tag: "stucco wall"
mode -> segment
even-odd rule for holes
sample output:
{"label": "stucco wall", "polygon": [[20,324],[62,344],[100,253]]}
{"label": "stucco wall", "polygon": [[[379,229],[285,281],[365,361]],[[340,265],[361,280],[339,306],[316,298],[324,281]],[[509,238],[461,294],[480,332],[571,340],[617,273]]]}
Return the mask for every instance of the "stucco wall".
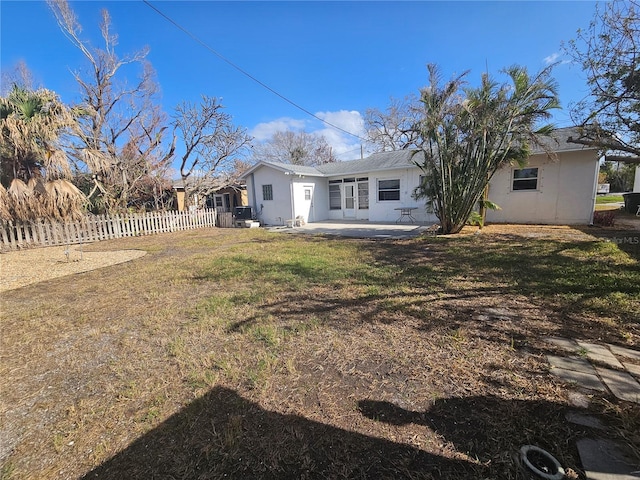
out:
{"label": "stucco wall", "polygon": [[[249,199],[249,205],[254,208],[260,221],[264,224],[269,225],[284,225],[287,219],[292,218],[291,199],[291,182],[290,176],[286,176],[283,172],[270,168],[260,167],[254,173],[247,178],[247,191]],[[264,200],[262,185],[272,184],[273,200]],[[255,187],[251,184],[255,181]]]}
{"label": "stucco wall", "polygon": [[537,224],[589,224],[592,220],[598,168],[597,152],[588,151],[559,153],[557,161],[549,159],[544,155],[532,156],[527,167],[539,167],[538,190],[524,190],[516,191],[512,189],[514,167],[506,167],[497,172],[490,182],[489,199],[500,206],[501,210],[487,212],[487,222]]}

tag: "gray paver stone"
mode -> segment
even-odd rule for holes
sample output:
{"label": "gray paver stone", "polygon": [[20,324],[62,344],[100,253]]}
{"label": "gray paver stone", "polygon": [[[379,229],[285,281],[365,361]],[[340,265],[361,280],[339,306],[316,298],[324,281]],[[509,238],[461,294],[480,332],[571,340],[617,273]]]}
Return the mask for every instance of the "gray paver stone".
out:
{"label": "gray paver stone", "polygon": [[593,366],[587,360],[579,358],[571,358],[549,355],[548,354],[547,358],[551,366],[555,368],[561,368],[594,375],[597,374]]}
{"label": "gray paver stone", "polygon": [[565,415],[565,419],[570,422],[577,425],[583,426],[600,430],[605,430],[605,427],[600,420],[596,417],[576,412],[567,412]]}
{"label": "gray paver stone", "polygon": [[617,398],[631,402],[640,403],[640,385],[628,372],[622,372],[600,367],[596,367],[596,371],[610,390]]}
{"label": "gray paver stone", "polygon": [[640,377],[640,365],[632,364],[626,362],[622,362],[626,370],[637,377]]}
{"label": "gray paver stone", "polygon": [[551,372],[566,382],[570,383],[574,383],[584,388],[606,392],[606,388],[600,380],[597,375],[571,370],[560,368],[554,368]]}
{"label": "gray paver stone", "polygon": [[579,348],[577,344],[574,340],[558,337],[548,337],[544,339],[546,342],[554,345],[568,351],[575,353]]}
{"label": "gray paver stone", "polygon": [[622,450],[621,446],[609,440],[584,438],[577,441],[576,445],[579,453],[580,458],[588,480],[638,480],[640,477],[638,470],[640,467],[630,454]]}
{"label": "gray paver stone", "polygon": [[633,359],[640,361],[640,351],[611,344],[607,344],[610,350],[616,355],[622,357]]}
{"label": "gray paver stone", "polygon": [[587,350],[587,358],[594,361],[605,364],[612,367],[617,368],[624,369],[620,362],[607,347],[602,345],[584,342],[577,342],[579,346]]}

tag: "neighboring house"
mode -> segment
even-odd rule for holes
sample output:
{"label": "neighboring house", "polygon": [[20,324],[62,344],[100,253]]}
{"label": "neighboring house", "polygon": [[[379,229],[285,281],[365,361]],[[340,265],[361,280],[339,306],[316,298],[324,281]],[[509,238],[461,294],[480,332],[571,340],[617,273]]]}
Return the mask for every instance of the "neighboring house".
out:
{"label": "neighboring house", "polygon": [[[394,222],[401,218],[401,209],[412,208],[411,214],[419,223],[435,223],[438,219],[426,209],[424,200],[414,200],[413,193],[420,183],[423,172],[417,165],[423,158],[421,152],[402,150],[374,154],[364,159],[332,163],[311,167],[261,161],[244,173],[242,178],[246,181],[249,205],[253,207],[256,216],[264,225],[285,225],[289,219],[302,217],[306,223],[330,220],[366,220],[372,222]],[[550,144],[556,155],[551,159],[541,149],[533,152],[526,167],[507,166],[497,171],[490,183],[489,199],[500,206],[501,210],[487,212],[487,222],[561,224],[591,224],[595,203],[599,157],[596,149],[566,142],[573,129],[558,129]]]}
{"label": "neighboring house", "polygon": [[[192,193],[191,208],[215,208],[219,213],[232,212],[235,207],[248,205],[246,186],[242,183],[229,183],[214,187],[209,188],[210,193],[205,194],[199,193]],[[185,211],[185,195],[184,186],[178,181],[174,181],[174,189],[176,193],[176,201],[178,211]]]}
{"label": "neighboring house", "polygon": [[230,184],[215,190],[206,196],[206,208],[214,208],[219,212],[233,212],[236,206],[248,206],[248,200],[246,188],[246,185],[238,183]]}

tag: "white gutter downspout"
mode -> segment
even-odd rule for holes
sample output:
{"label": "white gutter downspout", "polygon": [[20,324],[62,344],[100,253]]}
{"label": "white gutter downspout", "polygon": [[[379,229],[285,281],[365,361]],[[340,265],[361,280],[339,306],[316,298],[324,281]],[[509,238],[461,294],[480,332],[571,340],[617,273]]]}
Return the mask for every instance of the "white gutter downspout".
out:
{"label": "white gutter downspout", "polygon": [[599,157],[596,161],[596,169],[593,188],[592,193],[592,204],[590,216],[588,225],[593,225],[594,214],[595,212],[597,194],[598,180],[600,160]]}

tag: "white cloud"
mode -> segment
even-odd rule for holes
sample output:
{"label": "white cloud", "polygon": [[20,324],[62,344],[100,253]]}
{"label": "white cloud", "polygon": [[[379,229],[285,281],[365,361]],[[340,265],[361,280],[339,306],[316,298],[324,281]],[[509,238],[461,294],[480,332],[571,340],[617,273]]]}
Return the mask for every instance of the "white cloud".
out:
{"label": "white cloud", "polygon": [[[270,139],[277,131],[305,131],[311,134],[324,136],[331,147],[335,156],[341,160],[349,160],[360,158],[360,147],[362,140],[330,126],[312,119],[307,120],[282,117],[269,122],[259,123],[249,133],[258,143]],[[314,113],[318,118],[349,132],[365,138],[364,121],[359,111],[340,110],[331,112],[320,112]]]}
{"label": "white cloud", "polygon": [[560,61],[561,57],[561,53],[555,52],[554,53],[544,58],[543,61],[546,65],[550,65],[558,62],[562,65],[566,64],[571,63],[570,60],[565,59]]}
{"label": "white cloud", "polygon": [[[324,123],[323,127],[313,132],[324,136],[332,147],[334,155],[341,160],[349,160],[359,158],[362,141],[358,138],[336,129]],[[361,114],[357,111],[350,111],[342,110],[334,112],[319,112],[315,114],[320,118],[348,132],[361,137],[365,137],[364,122]]]}
{"label": "white cloud", "polygon": [[272,121],[256,125],[249,133],[256,140],[260,142],[270,139],[274,133],[281,131],[299,131],[304,129],[306,125],[305,120],[295,119],[287,117],[282,117]]}
{"label": "white cloud", "polygon": [[554,52],[554,53],[544,58],[543,60],[546,65],[549,65],[556,62],[560,56],[560,54],[556,52]]}

